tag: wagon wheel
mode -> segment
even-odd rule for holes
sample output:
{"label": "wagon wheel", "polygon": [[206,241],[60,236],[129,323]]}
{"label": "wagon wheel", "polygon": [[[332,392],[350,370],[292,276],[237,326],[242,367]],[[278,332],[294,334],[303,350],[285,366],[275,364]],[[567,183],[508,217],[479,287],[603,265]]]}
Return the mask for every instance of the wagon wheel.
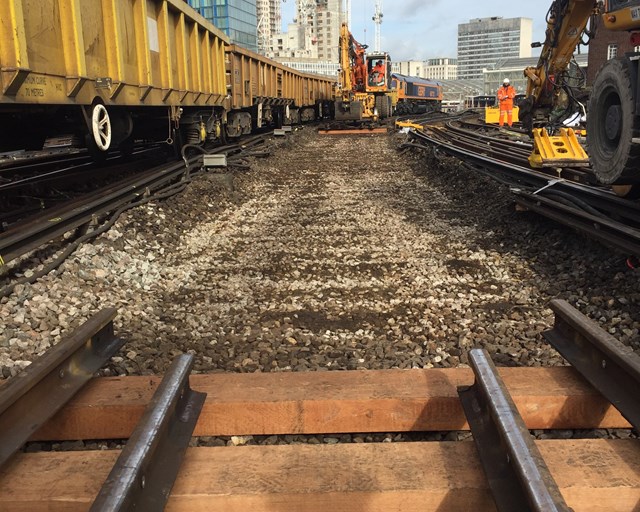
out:
{"label": "wagon wheel", "polygon": [[112,135],[112,131],[111,120],[105,106],[99,103],[92,107],[91,124],[91,134],[96,147],[101,151],[106,151],[110,148]]}

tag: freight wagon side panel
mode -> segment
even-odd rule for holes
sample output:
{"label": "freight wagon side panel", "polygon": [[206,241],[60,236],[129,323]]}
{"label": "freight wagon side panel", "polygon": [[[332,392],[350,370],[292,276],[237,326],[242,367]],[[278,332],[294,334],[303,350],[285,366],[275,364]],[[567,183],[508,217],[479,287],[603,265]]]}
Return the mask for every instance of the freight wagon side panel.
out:
{"label": "freight wagon side panel", "polygon": [[1,0],[0,6],[0,65],[2,80],[0,103],[37,104],[90,104],[98,96],[107,105],[137,106],[186,105],[220,105],[226,94],[224,55],[226,36],[180,0]]}
{"label": "freight wagon side panel", "polygon": [[229,88],[232,99],[231,104],[233,109],[250,107],[259,101],[266,103],[289,104],[295,101],[297,96],[297,80],[302,74],[277,62],[238,46],[232,44],[227,50]]}

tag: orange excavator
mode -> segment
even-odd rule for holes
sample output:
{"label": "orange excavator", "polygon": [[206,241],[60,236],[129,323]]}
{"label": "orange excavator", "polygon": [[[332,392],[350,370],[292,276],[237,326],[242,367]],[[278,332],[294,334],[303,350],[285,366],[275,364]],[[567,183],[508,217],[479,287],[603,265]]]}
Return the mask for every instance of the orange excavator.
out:
{"label": "orange excavator", "polygon": [[[640,51],[609,60],[598,72],[586,105],[579,95],[585,91],[585,83],[577,85],[569,70],[573,54],[578,44],[586,44],[595,32],[596,24],[601,22],[610,30],[629,31],[634,48],[640,46],[640,0],[609,0],[604,2],[591,0],[554,0],[548,12],[546,36],[537,66],[526,68],[523,72],[528,79],[527,97],[520,105],[520,119],[534,136],[534,154],[530,157],[531,165],[556,167],[590,164],[597,179],[604,184],[622,185],[621,191],[640,182],[640,88],[639,71]],[[564,126],[566,120],[577,113],[584,115],[586,111],[587,119],[587,140],[588,156],[578,142],[572,130]]]}
{"label": "orange excavator", "polygon": [[340,34],[340,81],[336,92],[335,113],[336,120],[347,121],[371,121],[388,117],[392,114],[392,92],[390,88],[390,71],[391,63],[388,53],[366,54],[367,46],[359,43],[350,32],[346,23],[342,23]]}

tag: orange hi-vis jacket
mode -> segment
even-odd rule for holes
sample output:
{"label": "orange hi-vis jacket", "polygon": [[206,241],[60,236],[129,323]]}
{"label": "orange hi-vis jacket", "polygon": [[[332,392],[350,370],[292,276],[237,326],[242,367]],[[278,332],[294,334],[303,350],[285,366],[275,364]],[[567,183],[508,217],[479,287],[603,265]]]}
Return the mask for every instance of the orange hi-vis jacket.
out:
{"label": "orange hi-vis jacket", "polygon": [[500,106],[500,110],[505,111],[509,111],[513,109],[513,99],[515,98],[516,94],[515,90],[513,86],[510,85],[506,87],[503,86],[498,89],[497,94]]}
{"label": "orange hi-vis jacket", "polygon": [[513,100],[516,96],[516,90],[510,85],[506,87],[503,86],[498,89],[498,100],[500,103],[500,110],[513,110]]}

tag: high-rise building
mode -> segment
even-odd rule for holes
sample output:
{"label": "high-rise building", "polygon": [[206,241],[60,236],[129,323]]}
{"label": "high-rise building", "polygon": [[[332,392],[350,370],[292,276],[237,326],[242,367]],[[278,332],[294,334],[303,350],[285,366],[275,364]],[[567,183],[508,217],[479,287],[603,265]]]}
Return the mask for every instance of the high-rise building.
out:
{"label": "high-rise building", "polygon": [[289,25],[286,33],[274,35],[271,40],[271,47],[267,55],[277,60],[300,70],[316,72],[321,71],[324,75],[328,72],[332,75],[337,75],[339,67],[339,47],[340,27],[346,16],[342,6],[342,0],[296,0],[296,17]]}
{"label": "high-rise building", "polygon": [[317,0],[316,19],[316,34],[319,59],[334,62],[338,62],[339,58],[339,47],[340,27],[345,18],[345,14],[342,10],[342,0]]}
{"label": "high-rise building", "polygon": [[188,0],[188,3],[204,17],[225,33],[230,38],[232,42],[253,51],[258,51],[257,36],[257,9],[255,0]]}
{"label": "high-rise building", "polygon": [[515,18],[505,19],[501,17],[471,19],[468,23],[458,24],[458,52],[457,57],[458,65],[457,72],[458,79],[474,79],[483,77],[483,69],[489,68],[501,60],[508,58],[522,58],[531,56],[532,28],[532,20],[528,18]]}
{"label": "high-rise building", "polygon": [[257,0],[256,4],[257,12],[257,32],[259,52],[265,54],[269,51],[273,36],[281,32],[281,5],[280,0]]}

